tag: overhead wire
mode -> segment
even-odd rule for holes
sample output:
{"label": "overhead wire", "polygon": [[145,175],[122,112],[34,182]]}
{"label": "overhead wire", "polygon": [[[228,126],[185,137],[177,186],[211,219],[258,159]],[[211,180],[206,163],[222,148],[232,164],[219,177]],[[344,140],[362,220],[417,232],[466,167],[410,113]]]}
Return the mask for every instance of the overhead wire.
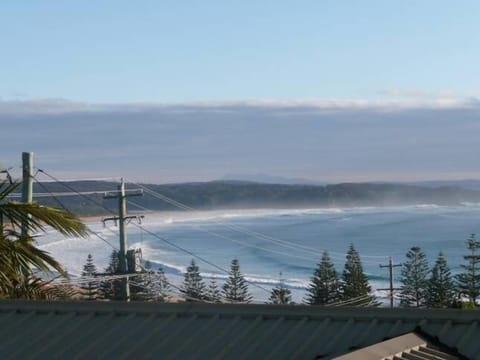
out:
{"label": "overhead wire", "polygon": [[256,245],[250,244],[237,240],[225,235],[217,233],[207,229],[187,223],[183,225],[188,226],[197,230],[219,238],[233,242],[245,247],[253,248],[261,250],[265,252],[273,253],[281,255],[286,256],[292,257],[304,260],[312,261],[314,259],[303,256],[296,255],[291,253],[287,253],[275,250],[269,249]]}
{"label": "overhead wire", "polygon": [[[300,248],[304,251],[318,251],[318,249],[307,247],[276,238],[251,230],[242,227],[231,223],[215,221],[218,223],[236,231],[245,234],[268,241],[275,242],[285,247],[296,248],[296,249]],[[186,253],[215,268],[223,272],[228,274],[229,271],[196,254],[193,252],[173,243],[167,239],[153,232],[146,229],[141,224],[133,224],[150,235],[179,250]],[[133,183],[141,188],[151,195],[184,210],[193,211],[199,211],[195,209],[159,193],[154,191],[143,185],[137,183]],[[41,172],[55,181],[61,184],[71,191],[80,196],[84,196],[87,195],[77,191],[72,187],[41,169],[36,172]],[[109,212],[114,213],[113,211],[107,208],[101,203],[92,199],[87,197],[88,200],[100,206]],[[236,242],[238,241],[217,233],[209,231],[209,234]],[[263,287],[251,281],[245,280],[251,285],[270,293],[270,291]],[[286,255],[280,252],[255,246],[251,246],[259,249]],[[117,249],[106,240],[99,236],[96,232],[91,232],[115,249]],[[148,209],[135,203],[136,206],[148,211]],[[105,191],[101,192],[89,192],[92,194],[105,193]],[[379,257],[384,258],[383,256],[369,256],[377,258]],[[50,196],[57,196],[53,193],[49,193]],[[300,258],[307,259],[304,257],[295,256]]]}
{"label": "overhead wire", "polygon": [[[143,229],[144,232],[173,247],[194,257],[220,271],[224,273],[229,274],[230,272],[224,268],[216,264],[189,250],[184,248],[179,245],[175,244],[167,239],[147,229],[140,224],[133,223],[133,225],[139,228]],[[244,280],[253,286],[258,288],[269,293],[271,292],[266,288],[246,279]]]}
{"label": "overhead wire", "polygon": [[[239,225],[224,221],[214,219],[213,222],[226,227],[234,231],[260,239],[268,242],[272,242],[284,247],[301,251],[306,252],[310,255],[312,255],[312,251],[319,255],[323,254],[319,249],[291,242],[258,232]],[[147,193],[156,198],[164,201],[180,209],[187,211],[199,212],[199,210],[168,197],[141,184],[137,183],[132,183],[135,185],[140,187]],[[379,258],[383,259],[388,258],[387,256],[373,255],[362,255],[363,258]],[[332,257],[339,256],[343,257],[347,254],[343,253],[332,252],[328,252]]]}
{"label": "overhead wire", "polygon": [[[45,174],[48,177],[54,181],[57,182],[69,190],[80,196],[90,202],[96,205],[105,210],[109,213],[113,215],[117,214],[112,210],[107,207],[101,202],[91,198],[83,194],[68,184],[52,175],[46,172],[45,170],[37,168],[39,173]],[[101,192],[99,193],[105,193],[105,191]]]}
{"label": "overhead wire", "polygon": [[[213,221],[220,225],[225,226],[237,232],[252,236],[258,239],[279,244],[281,246],[306,252],[310,255],[312,255],[312,251],[318,254],[322,254],[320,250],[312,247],[302,245],[273,237],[238,225],[223,221],[215,220]],[[133,181],[129,182],[139,187],[152,196],[164,201],[174,206],[183,210],[198,212],[199,210],[168,197],[141,184]],[[347,254],[328,251],[329,255],[333,258],[343,257]],[[379,258],[384,259],[388,256],[372,255],[362,255],[362,258]],[[46,173],[39,168],[38,171],[44,173],[55,181],[62,183],[60,180]],[[103,208],[113,213],[110,209],[105,208],[103,204],[92,200],[93,199],[87,198]],[[76,194],[81,195],[81,193],[73,189],[66,184],[64,185],[68,188],[76,193]],[[143,210],[149,210],[139,204],[133,203],[135,206],[143,208]],[[373,262],[363,260],[362,262],[366,264],[368,263],[373,264]],[[299,258],[306,259],[305,257],[294,256]],[[95,192],[93,193],[97,194],[100,192]],[[293,255],[287,254],[289,256]]]}
{"label": "overhead wire", "polygon": [[[165,238],[160,236],[152,231],[148,230],[140,224],[133,223],[133,225],[141,229],[146,233],[164,242],[177,249],[182,251],[219,270],[229,275],[229,271],[200,256],[191,251],[173,243]],[[81,195],[81,194],[72,187],[58,179],[52,175],[41,169],[38,169],[38,171],[44,174],[53,180],[58,182],[63,185],[70,190]],[[91,199],[87,197],[88,200],[92,201],[106,210],[114,214],[114,212],[106,207],[101,203],[97,201]],[[263,287],[253,282],[246,280],[251,285],[269,293],[270,291]]]}
{"label": "overhead wire", "polygon": [[[117,248],[113,245],[106,239],[103,237],[86,225],[88,233],[95,236],[104,242],[112,248],[116,250]],[[57,196],[52,194],[52,198],[58,203],[61,208],[68,211],[67,207],[59,200]],[[48,189],[36,178],[36,174],[31,176],[36,182],[44,191],[48,192]],[[41,171],[39,170],[38,169],[37,173]]]}

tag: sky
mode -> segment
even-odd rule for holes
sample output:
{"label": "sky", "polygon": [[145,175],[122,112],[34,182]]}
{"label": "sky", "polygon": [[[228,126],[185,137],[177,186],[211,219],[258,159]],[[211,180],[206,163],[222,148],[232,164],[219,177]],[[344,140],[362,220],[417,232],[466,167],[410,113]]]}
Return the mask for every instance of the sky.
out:
{"label": "sky", "polygon": [[382,1],[205,1],[42,1],[7,1],[0,3],[0,139],[0,166],[17,168],[22,151],[34,151],[39,162],[58,175],[70,177],[123,175],[151,182],[210,180],[233,174],[259,174],[332,181],[366,181],[370,180],[480,178],[475,159],[480,117],[480,43],[480,1]]}

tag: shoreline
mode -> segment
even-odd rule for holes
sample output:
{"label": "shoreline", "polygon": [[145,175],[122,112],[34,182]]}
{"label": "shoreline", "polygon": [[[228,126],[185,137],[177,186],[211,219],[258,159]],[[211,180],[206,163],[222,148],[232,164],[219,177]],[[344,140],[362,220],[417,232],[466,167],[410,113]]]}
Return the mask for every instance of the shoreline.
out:
{"label": "shoreline", "polygon": [[[424,203],[422,204],[400,205],[374,206],[357,206],[335,207],[291,207],[279,208],[275,207],[265,208],[232,208],[200,210],[176,210],[156,210],[141,212],[133,211],[128,214],[131,216],[144,216],[147,220],[149,216],[158,218],[163,216],[166,220],[185,219],[193,219],[198,216],[219,217],[230,217],[251,216],[278,215],[296,213],[339,213],[352,211],[384,210],[395,210],[412,209],[424,210],[451,207],[471,208],[480,207],[480,203],[470,204],[448,205],[442,205],[431,203]],[[107,217],[111,217],[111,214],[103,215],[79,216],[80,220],[85,223],[100,222]]]}

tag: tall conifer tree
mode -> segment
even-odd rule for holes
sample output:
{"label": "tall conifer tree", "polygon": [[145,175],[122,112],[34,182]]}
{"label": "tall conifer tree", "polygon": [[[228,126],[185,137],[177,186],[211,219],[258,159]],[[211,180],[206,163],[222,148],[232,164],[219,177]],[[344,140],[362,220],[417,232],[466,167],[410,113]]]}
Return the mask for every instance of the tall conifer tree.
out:
{"label": "tall conifer tree", "polygon": [[460,265],[464,270],[464,272],[456,276],[456,281],[457,279],[459,293],[464,296],[467,296],[471,304],[476,305],[476,299],[480,294],[480,255],[479,251],[480,247],[480,242],[475,239],[475,234],[471,234],[471,235],[467,242],[467,247],[471,254],[463,256],[467,263],[466,265]]}
{"label": "tall conifer tree", "polygon": [[311,305],[327,305],[341,300],[340,285],[337,272],[333,264],[327,251],[324,251],[320,262],[314,272],[307,290],[307,296],[305,302]]}
{"label": "tall conifer tree", "polygon": [[433,268],[432,269],[430,278],[428,282],[428,287],[427,306],[434,308],[442,308],[451,307],[455,301],[455,292],[453,279],[445,257],[442,252],[440,252]]}
{"label": "tall conifer tree", "polygon": [[278,285],[273,288],[272,289],[270,297],[268,303],[271,304],[292,304],[292,297],[291,290],[286,287],[282,278],[282,273],[280,273],[280,280],[278,284]]}
{"label": "tall conifer tree", "polygon": [[221,299],[222,297],[220,289],[215,279],[212,279],[209,284],[208,286],[207,293],[207,297],[208,301],[216,303],[222,303]]}
{"label": "tall conifer tree", "polygon": [[82,298],[86,300],[96,300],[99,296],[99,289],[98,282],[93,279],[97,274],[97,270],[95,265],[93,261],[93,256],[89,253],[86,260],[86,262],[83,267],[83,270],[80,277],[87,279],[81,282]]}
{"label": "tall conifer tree", "polygon": [[150,301],[157,300],[157,297],[155,289],[155,279],[156,277],[154,271],[143,271],[143,272],[132,274],[129,278],[129,285],[130,297],[131,301]]}
{"label": "tall conifer tree", "polygon": [[233,259],[231,263],[231,268],[230,272],[229,277],[223,286],[223,291],[224,297],[227,302],[236,303],[249,303],[252,301],[252,297],[248,291],[248,285],[244,277],[240,271],[240,267],[238,259]]}
{"label": "tall conifer tree", "polygon": [[[100,290],[103,298],[110,300],[123,300],[122,291],[122,286],[121,279],[108,279],[101,282],[100,286]],[[117,250],[113,250],[110,256],[110,261],[108,266],[105,270],[105,275],[115,275],[119,274],[119,255]]]}
{"label": "tall conifer tree", "polygon": [[167,301],[169,294],[170,289],[170,285],[167,279],[164,271],[162,267],[159,267],[156,274],[156,282],[154,286],[156,294],[157,301],[163,302]]}
{"label": "tall conifer tree", "polygon": [[375,297],[371,293],[372,290],[369,284],[368,279],[363,270],[360,257],[353,244],[351,244],[347,253],[341,284],[342,301],[349,301],[348,305],[355,306],[366,306],[375,304]]}
{"label": "tall conifer tree", "polygon": [[199,269],[193,258],[184,276],[184,280],[183,282],[182,289],[185,295],[187,301],[200,301],[205,300],[206,296],[206,287],[204,282],[200,274]]}
{"label": "tall conifer tree", "polygon": [[406,255],[407,261],[402,264],[401,279],[402,284],[400,294],[400,305],[406,307],[426,307],[428,291],[428,277],[429,269],[427,259],[425,254],[420,247],[415,246],[411,248]]}

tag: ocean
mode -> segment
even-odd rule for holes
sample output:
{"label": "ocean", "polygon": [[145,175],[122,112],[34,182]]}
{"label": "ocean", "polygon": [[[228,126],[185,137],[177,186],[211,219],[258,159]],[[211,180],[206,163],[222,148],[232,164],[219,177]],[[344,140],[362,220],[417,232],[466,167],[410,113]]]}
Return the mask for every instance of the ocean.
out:
{"label": "ocean", "polygon": [[[128,240],[130,247],[141,247],[144,259],[152,269],[163,267],[170,282],[179,286],[182,280],[182,275],[193,257],[196,261],[205,280],[215,279],[220,284],[227,276],[231,260],[237,257],[242,272],[250,283],[249,288],[257,302],[264,302],[269,296],[269,290],[281,280],[292,290],[294,301],[301,302],[305,295],[305,289],[324,250],[329,252],[339,274],[342,272],[348,247],[353,244],[360,255],[365,272],[379,297],[384,298],[387,293],[377,290],[388,286],[388,269],[379,267],[387,264],[390,256],[395,264],[404,261],[406,252],[413,246],[421,246],[432,266],[440,250],[445,254],[453,274],[461,271],[460,265],[464,262],[462,255],[467,254],[466,241],[470,234],[480,232],[480,204],[464,204],[456,206],[440,206],[433,204],[408,206],[304,209],[229,210],[200,212],[146,213],[141,225],[132,222],[128,227]],[[64,239],[58,234],[50,232],[38,238],[39,247],[48,251],[65,266],[73,277],[80,275],[87,255],[91,253],[100,272],[106,267],[113,246],[118,248],[118,228],[111,224],[104,228],[101,222],[90,222],[89,227],[103,238],[92,236],[88,239]],[[399,286],[399,268],[395,268],[395,286]]]}

